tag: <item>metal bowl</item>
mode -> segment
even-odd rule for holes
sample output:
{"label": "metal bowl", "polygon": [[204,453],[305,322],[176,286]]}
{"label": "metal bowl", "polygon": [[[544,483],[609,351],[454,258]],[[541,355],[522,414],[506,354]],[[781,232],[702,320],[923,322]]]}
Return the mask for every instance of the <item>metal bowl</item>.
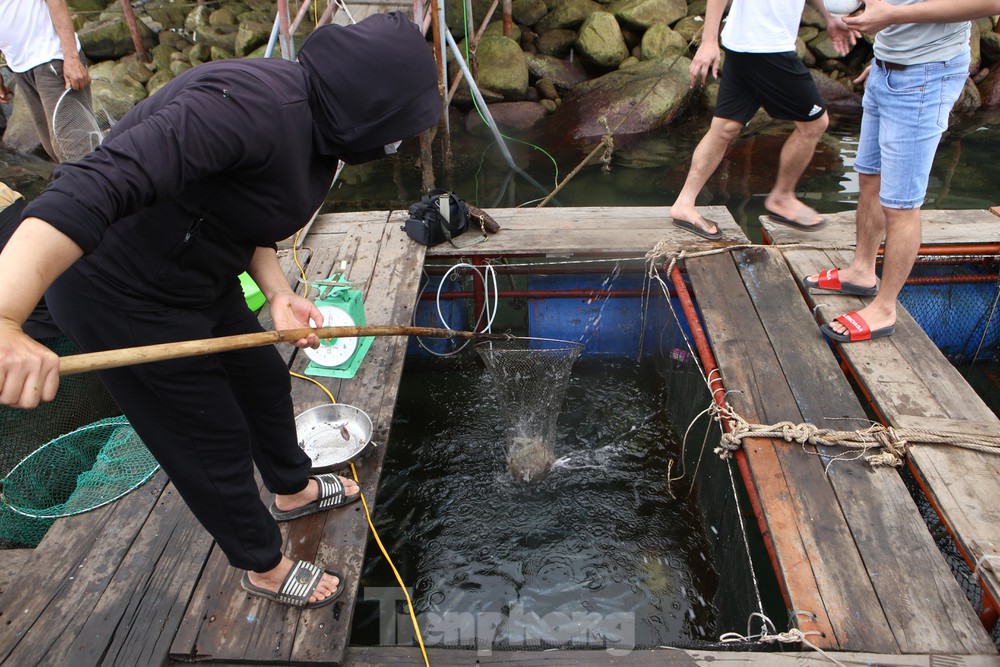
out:
{"label": "metal bowl", "polygon": [[311,459],[313,471],[328,470],[344,464],[356,457],[363,451],[370,441],[373,429],[372,422],[366,413],[354,406],[343,404],[326,404],[309,409],[298,415],[295,421],[299,445]]}

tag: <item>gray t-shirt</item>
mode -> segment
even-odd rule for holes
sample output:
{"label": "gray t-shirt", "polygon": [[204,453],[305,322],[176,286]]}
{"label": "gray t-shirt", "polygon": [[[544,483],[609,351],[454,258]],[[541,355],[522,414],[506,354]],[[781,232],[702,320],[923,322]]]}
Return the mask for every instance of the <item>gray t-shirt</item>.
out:
{"label": "gray t-shirt", "polygon": [[[874,45],[875,57],[888,62],[908,65],[949,60],[969,50],[971,23],[965,21],[956,23],[928,23],[892,25],[877,33]],[[906,5],[917,4],[925,0],[885,0],[894,5]]]}

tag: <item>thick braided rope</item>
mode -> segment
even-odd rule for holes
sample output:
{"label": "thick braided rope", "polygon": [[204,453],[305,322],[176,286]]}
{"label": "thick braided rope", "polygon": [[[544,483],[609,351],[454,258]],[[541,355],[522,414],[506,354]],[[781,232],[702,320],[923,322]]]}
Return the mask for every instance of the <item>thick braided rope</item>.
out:
{"label": "thick braided rope", "polygon": [[911,443],[948,445],[993,454],[1000,454],[1000,436],[981,436],[916,429],[899,429],[876,424],[864,430],[845,431],[820,428],[812,424],[785,421],[774,424],[750,424],[727,404],[724,408],[715,408],[715,419],[728,421],[730,432],[724,432],[715,452],[725,459],[741,447],[745,438],[768,438],[826,447],[841,447],[866,451],[879,449],[879,453],[865,458],[873,466],[900,466]]}

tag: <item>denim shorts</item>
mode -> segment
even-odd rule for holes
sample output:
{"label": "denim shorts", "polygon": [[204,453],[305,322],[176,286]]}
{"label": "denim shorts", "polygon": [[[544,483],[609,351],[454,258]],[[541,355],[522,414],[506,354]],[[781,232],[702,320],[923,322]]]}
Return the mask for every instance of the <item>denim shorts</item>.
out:
{"label": "denim shorts", "polygon": [[854,168],[860,174],[881,174],[880,202],[886,208],[903,209],[919,208],[924,201],[931,168],[940,137],[947,128],[950,112],[962,91],[968,76],[970,58],[967,52],[950,60],[908,66],[902,69],[887,69],[880,64],[873,63],[865,89],[860,137]]}

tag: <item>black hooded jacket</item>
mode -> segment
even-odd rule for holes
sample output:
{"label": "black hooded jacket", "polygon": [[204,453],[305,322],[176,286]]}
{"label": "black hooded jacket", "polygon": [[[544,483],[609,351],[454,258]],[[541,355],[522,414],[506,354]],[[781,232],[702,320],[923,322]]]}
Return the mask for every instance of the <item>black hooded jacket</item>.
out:
{"label": "black hooded jacket", "polygon": [[353,27],[327,26],[317,29],[300,47],[299,62],[253,59],[206,63],[179,76],[127,114],[96,150],[80,161],[60,166],[51,185],[25,209],[24,215],[41,218],[67,235],[86,253],[60,280],[87,294],[115,299],[127,308],[157,309],[159,305],[202,308],[238,288],[238,274],[245,270],[257,247],[272,245],[302,227],[326,197],[339,157],[353,163],[382,155],[384,144],[407,138],[437,123],[442,111],[433,56],[417,27],[400,13],[374,14]]}

